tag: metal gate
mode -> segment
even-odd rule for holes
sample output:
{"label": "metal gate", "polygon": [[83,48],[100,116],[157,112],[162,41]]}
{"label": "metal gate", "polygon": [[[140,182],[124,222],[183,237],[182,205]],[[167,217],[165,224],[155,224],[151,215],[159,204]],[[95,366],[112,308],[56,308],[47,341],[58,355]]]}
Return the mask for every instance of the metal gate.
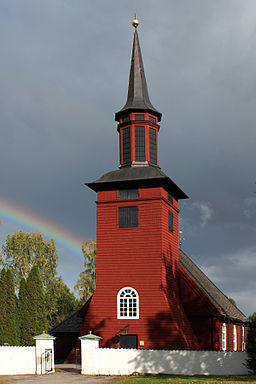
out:
{"label": "metal gate", "polygon": [[52,361],[52,349],[45,349],[45,371],[48,372],[52,371],[53,370]]}
{"label": "metal gate", "polygon": [[78,368],[81,364],[81,351],[80,349],[76,349],[76,366],[77,370]]}

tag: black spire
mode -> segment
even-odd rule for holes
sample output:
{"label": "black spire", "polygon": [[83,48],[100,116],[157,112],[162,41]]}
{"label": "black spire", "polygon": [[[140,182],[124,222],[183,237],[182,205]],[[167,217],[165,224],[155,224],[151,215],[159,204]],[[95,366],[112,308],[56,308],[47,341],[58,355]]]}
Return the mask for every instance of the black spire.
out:
{"label": "black spire", "polygon": [[160,121],[162,114],[155,109],[152,105],[149,98],[146,80],[143,64],[142,56],[139,42],[138,33],[136,27],[135,27],[133,44],[131,60],[130,73],[128,91],[126,104],[124,106],[120,111],[115,114],[116,121],[120,121],[120,116],[124,114],[124,112],[128,113],[134,111],[146,111],[151,112],[158,117],[158,121]]}

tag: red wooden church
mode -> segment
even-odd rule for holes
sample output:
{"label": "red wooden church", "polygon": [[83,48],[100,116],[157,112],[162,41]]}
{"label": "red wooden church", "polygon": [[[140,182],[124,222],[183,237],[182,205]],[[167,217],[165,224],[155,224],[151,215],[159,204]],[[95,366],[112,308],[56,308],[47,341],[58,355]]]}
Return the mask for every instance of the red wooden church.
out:
{"label": "red wooden church", "polygon": [[[186,199],[187,195],[162,171],[158,163],[158,136],[162,114],[150,103],[137,30],[138,24],[136,20],[132,23],[135,27],[132,53],[127,100],[123,108],[115,114],[120,145],[120,165],[118,169],[107,173],[86,185],[97,192],[97,260],[96,287],[92,299],[76,314],[72,315],[71,319],[83,317],[80,336],[91,332],[102,337],[100,347],[123,348],[211,350],[241,350],[245,349],[246,326],[244,314],[230,302],[227,298],[179,248],[179,235],[178,222],[179,208],[178,203],[180,199]],[[56,337],[58,350],[58,334],[65,334],[65,325],[69,323],[68,319],[51,330]],[[74,333],[73,341],[70,345],[66,360],[72,359],[72,352],[77,335]]]}

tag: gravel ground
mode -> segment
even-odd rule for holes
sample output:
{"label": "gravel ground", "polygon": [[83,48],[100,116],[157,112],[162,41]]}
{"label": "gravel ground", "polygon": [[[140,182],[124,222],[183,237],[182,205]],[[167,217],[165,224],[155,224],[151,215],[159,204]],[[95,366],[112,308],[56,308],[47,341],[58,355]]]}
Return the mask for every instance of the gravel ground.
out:
{"label": "gravel ground", "polygon": [[0,377],[6,379],[8,384],[14,383],[21,384],[28,384],[32,383],[41,384],[74,384],[78,383],[93,384],[103,384],[112,382],[117,378],[109,376],[102,376],[80,375],[80,369],[81,368],[77,369],[76,365],[70,364],[63,364],[59,365],[55,365],[55,369],[59,369],[62,371],[43,375],[24,375],[10,376]]}

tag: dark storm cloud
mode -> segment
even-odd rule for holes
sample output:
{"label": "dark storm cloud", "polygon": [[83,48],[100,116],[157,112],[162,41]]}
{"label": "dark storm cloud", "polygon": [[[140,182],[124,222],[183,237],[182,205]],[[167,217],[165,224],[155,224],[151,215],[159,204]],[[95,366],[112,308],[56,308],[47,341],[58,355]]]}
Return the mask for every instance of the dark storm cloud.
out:
{"label": "dark storm cloud", "polygon": [[189,201],[181,202],[181,225],[185,239],[181,246],[198,264],[203,266],[228,295],[239,298],[242,308],[248,314],[256,310],[256,302],[246,300],[249,292],[255,292],[251,273],[255,257],[256,199],[255,173],[256,111],[256,37],[255,0],[205,1],[107,1],[13,1],[3,0],[0,4],[0,127],[1,131],[0,152],[1,197],[6,197],[67,228],[82,239],[95,237],[95,194],[83,186],[83,182],[94,179],[103,173],[118,167],[118,139],[113,114],[124,105],[126,95],[132,37],[131,19],[135,10],[140,20],[139,34],[151,101],[163,114],[159,138],[160,166],[190,197]]}

